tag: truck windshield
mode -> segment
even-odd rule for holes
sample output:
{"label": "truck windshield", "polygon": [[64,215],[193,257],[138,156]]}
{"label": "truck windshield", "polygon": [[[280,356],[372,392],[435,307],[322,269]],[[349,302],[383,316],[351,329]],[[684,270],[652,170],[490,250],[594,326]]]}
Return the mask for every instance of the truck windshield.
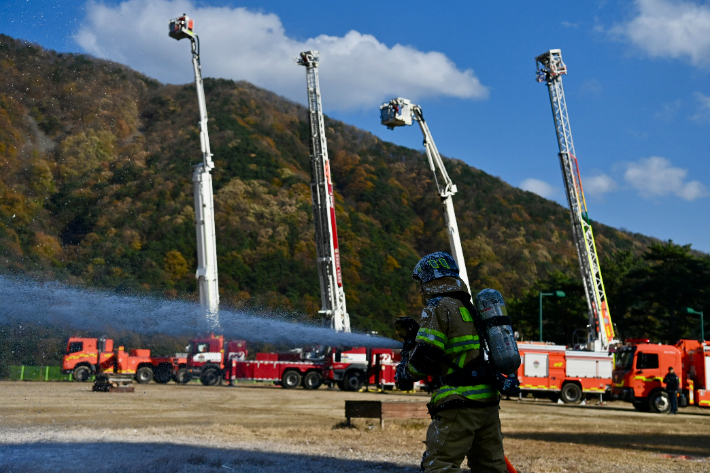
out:
{"label": "truck windshield", "polygon": [[635,347],[631,349],[627,349],[620,352],[617,357],[617,361],[616,368],[622,370],[630,370],[632,369],[635,351]]}
{"label": "truck windshield", "polygon": [[83,342],[70,342],[67,350],[67,354],[69,354],[83,351]]}

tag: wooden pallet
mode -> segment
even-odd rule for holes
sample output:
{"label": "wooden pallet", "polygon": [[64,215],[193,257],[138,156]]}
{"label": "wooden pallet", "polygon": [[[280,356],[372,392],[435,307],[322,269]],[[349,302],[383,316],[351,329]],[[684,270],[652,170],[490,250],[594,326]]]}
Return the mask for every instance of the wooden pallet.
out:
{"label": "wooden pallet", "polygon": [[425,403],[386,401],[349,401],[345,400],[345,414],[349,426],[351,422],[351,418],[380,418],[380,427],[384,429],[385,419],[395,419],[430,418],[427,408]]}

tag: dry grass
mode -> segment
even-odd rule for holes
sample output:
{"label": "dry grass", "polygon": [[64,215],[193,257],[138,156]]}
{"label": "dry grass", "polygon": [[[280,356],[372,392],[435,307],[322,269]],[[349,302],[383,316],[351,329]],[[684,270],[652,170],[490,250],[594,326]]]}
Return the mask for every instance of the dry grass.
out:
{"label": "dry grass", "polygon": [[[314,392],[257,386],[235,388],[167,385],[137,386],[134,394],[93,393],[86,384],[0,382],[0,415],[4,422],[0,434],[0,471],[70,471],[81,463],[101,458],[94,471],[202,472],[249,471],[415,471],[422,453],[427,420],[390,421],[383,432],[374,420],[355,420],[353,428],[343,425],[344,399],[374,399],[426,401],[426,395],[347,393],[322,389]],[[637,413],[624,404],[613,403],[606,407],[557,405],[546,402],[503,401],[501,413],[507,455],[522,473],[593,472],[710,472],[710,410],[686,409],[678,417]],[[700,459],[667,458],[662,455],[689,455]]]}

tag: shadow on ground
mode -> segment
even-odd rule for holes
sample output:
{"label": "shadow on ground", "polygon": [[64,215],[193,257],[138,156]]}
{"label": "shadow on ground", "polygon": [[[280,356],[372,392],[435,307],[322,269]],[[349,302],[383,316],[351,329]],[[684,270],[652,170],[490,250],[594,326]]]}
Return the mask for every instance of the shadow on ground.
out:
{"label": "shadow on ground", "polygon": [[668,454],[679,455],[710,456],[710,434],[672,434],[666,435],[650,434],[578,433],[565,432],[561,433],[539,432],[507,432],[504,437],[513,439],[541,441],[555,443],[577,444],[587,446],[591,445],[609,448],[629,449]]}
{"label": "shadow on ground", "polygon": [[202,447],[185,446],[176,444],[112,442],[60,443],[38,442],[25,444],[0,445],[0,472],[6,473],[49,472],[74,472],[78,471],[136,473],[167,473],[178,472],[193,473],[260,472],[267,471],[276,473],[337,471],[347,473],[379,471],[394,473],[411,473],[419,470],[415,467],[398,465],[393,463],[352,460],[310,455]]}

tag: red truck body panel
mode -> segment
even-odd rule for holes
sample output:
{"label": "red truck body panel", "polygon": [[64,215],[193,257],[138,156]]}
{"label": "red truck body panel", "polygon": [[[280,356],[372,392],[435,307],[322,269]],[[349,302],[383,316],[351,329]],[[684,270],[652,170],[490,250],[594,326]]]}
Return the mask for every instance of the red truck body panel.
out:
{"label": "red truck body panel", "polygon": [[558,392],[562,390],[564,384],[572,382],[579,385],[584,393],[604,393],[610,385],[613,366],[613,355],[606,352],[595,352],[568,350],[563,345],[552,345],[540,342],[519,342],[518,347],[522,361],[517,373],[521,389],[525,391],[533,391]]}

